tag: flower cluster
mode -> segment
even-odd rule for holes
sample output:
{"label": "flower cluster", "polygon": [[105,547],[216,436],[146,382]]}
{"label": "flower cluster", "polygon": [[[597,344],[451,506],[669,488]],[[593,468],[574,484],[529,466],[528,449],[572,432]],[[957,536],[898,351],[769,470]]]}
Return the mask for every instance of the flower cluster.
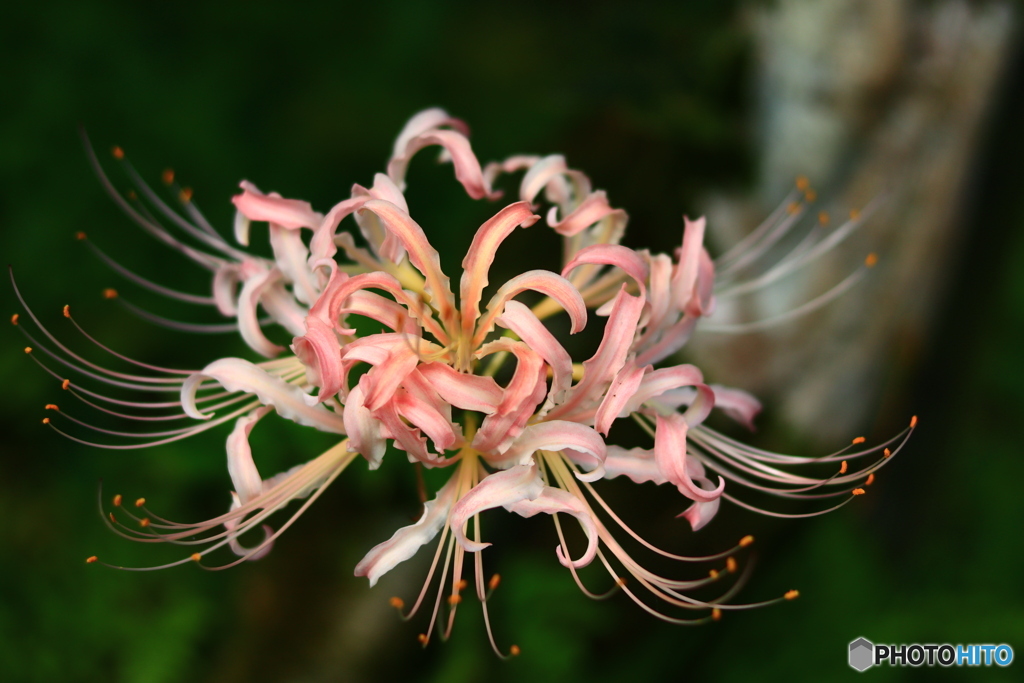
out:
{"label": "flower cluster", "polygon": [[[417,467],[445,469],[451,476],[424,504],[421,517],[369,551],[354,570],[371,583],[439,537],[428,577],[407,617],[418,611],[440,571],[430,625],[419,638],[425,645],[435,627],[446,637],[467,586],[466,552],[472,554],[475,593],[485,607],[499,577],[483,578],[481,514],[497,507],[522,516],[551,515],[558,531],[557,557],[589,596],[576,570],[597,560],[608,571],[612,584],[654,615],[681,624],[719,618],[724,610],[750,607],[730,602],[735,586],[713,599],[692,594],[739,570],[734,553],[753,542],[750,536],[714,557],[688,558],[659,550],[622,522],[593,485],[614,476],[674,487],[686,501],[681,516],[695,532],[711,522],[723,498],[757,510],[734,495],[731,484],[788,498],[835,500],[831,510],[859,495],[914,427],[875,447],[857,449],[864,440],[818,459],[778,454],[744,445],[703,424],[714,408],[750,428],[761,405],[742,390],[707,384],[698,368],[670,360],[720,301],[764,287],[820,256],[860,225],[858,215],[828,233],[824,217],[799,245],[773,264],[759,266],[800,219],[811,191],[802,181],[780,209],[737,248],[714,262],[704,247],[705,219],[683,222],[681,246],[671,255],[622,246],[628,216],[560,156],[518,156],[482,167],[472,150],[464,123],[435,108],[413,116],[397,138],[387,169],[322,215],[306,203],[240,183],[234,241],[246,248],[251,221],[268,223],[273,259],[258,258],[221,238],[191,202],[191,191],[178,189],[179,209],[172,208],[135,173],[118,147],[113,152],[137,186],[127,197],[117,192],[88,148],[101,180],[124,211],[144,229],[212,273],[211,296],[180,293],[137,276],[88,243],[122,275],[159,293],[219,310],[263,362],[223,357],[194,372],[144,364],[101,347],[145,374],[116,371],[84,359],[59,342],[21,302],[47,340],[30,339],[33,347],[92,381],[139,392],[171,392],[167,399],[130,402],[73,383],[31,354],[70,393],[95,410],[148,423],[192,419],[186,427],[142,433],[105,431],[47,405],[56,415],[131,442],[93,445],[122,449],[160,445],[233,422],[226,449],[233,490],[227,513],[189,525],[155,516],[140,498],[133,514],[117,495],[108,516],[110,528],[134,540],[180,544],[194,550],[170,565],[204,562],[209,554],[226,545],[239,557],[225,567],[259,557],[352,461],[360,456],[375,470],[392,446]],[[406,169],[420,149],[437,145],[470,198],[498,200],[494,185],[502,175],[522,173],[516,202],[506,205],[478,228],[463,260],[457,293],[424,229],[411,217],[404,194]],[[342,437],[328,452],[267,479],[254,464],[249,437],[256,423],[270,413]],[[513,231],[543,222],[562,238],[562,271],[528,270],[495,287],[488,278],[500,245]],[[655,553],[681,561],[726,562],[694,578],[670,579],[643,568],[615,536],[623,533]],[[603,330],[597,352],[578,364],[544,321],[565,315],[574,334],[603,317]],[[614,423],[628,417],[651,435],[650,448],[626,448],[607,442]],[[777,319],[732,326],[741,329],[779,322],[814,308],[848,289],[875,260],[870,256],[862,268],[817,298]],[[586,545],[570,552],[558,515],[567,515],[581,526]],[[266,524],[272,515],[298,499],[303,502],[277,530]],[[286,349],[264,334],[274,324],[294,337]],[[801,466],[832,463],[826,478],[796,473]],[[186,331],[199,329],[132,308],[143,317]],[[360,335],[356,320],[378,322],[382,332]],[[341,227],[351,215],[363,243]],[[532,308],[515,298],[527,291],[536,293]],[[243,535],[263,529],[262,540],[242,542]],[[869,463],[853,472],[846,463],[859,457]],[[43,421],[70,438],[87,443],[47,419]]]}

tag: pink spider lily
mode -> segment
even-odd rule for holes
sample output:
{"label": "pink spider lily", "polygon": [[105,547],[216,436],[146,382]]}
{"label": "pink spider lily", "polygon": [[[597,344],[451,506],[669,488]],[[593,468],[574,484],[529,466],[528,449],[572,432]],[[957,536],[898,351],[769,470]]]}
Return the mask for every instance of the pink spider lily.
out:
{"label": "pink spider lily", "polygon": [[[742,390],[706,384],[700,370],[689,364],[665,364],[721,301],[767,286],[832,249],[862,222],[856,217],[829,234],[819,225],[783,259],[743,278],[796,223],[804,204],[792,198],[736,249],[714,262],[703,245],[705,220],[685,220],[680,248],[672,255],[636,251],[620,244],[628,217],[560,156],[516,157],[482,167],[473,153],[463,123],[434,108],[414,116],[399,135],[386,171],[322,215],[305,202],[264,193],[247,181],[236,197],[235,241],[247,247],[251,221],[267,222],[274,259],[257,258],[230,244],[211,227],[183,189],[179,213],[126,166],[138,189],[126,198],[117,193],[88,148],[101,180],[121,207],[144,229],[212,272],[211,296],[181,293],[143,279],[89,245],[119,272],[146,288],[193,304],[213,306],[234,322],[212,330],[233,329],[265,362],[223,357],[194,372],[147,365],[100,347],[147,374],[114,371],[77,355],[42,325],[17,293],[45,342],[23,331],[42,354],[93,382],[158,396],[153,401],[129,401],[72,383],[32,352],[30,356],[90,408],[143,423],[194,420],[182,428],[143,432],[108,431],[47,405],[76,424],[132,441],[99,446],[127,450],[168,443],[234,421],[225,449],[233,489],[227,513],[199,523],[177,523],[151,513],[141,498],[133,514],[117,495],[107,521],[114,531],[133,540],[192,546],[194,553],[155,569],[193,562],[215,570],[258,558],[356,457],[377,469],[390,444],[417,466],[450,470],[448,479],[423,506],[421,518],[370,550],[354,571],[374,583],[437,538],[433,564],[407,618],[423,606],[439,572],[429,627],[418,637],[426,645],[436,623],[443,638],[449,635],[471,571],[493,649],[504,657],[491,631],[486,602],[498,583],[497,574],[485,581],[481,513],[500,507],[521,516],[552,515],[559,540],[555,555],[591,597],[577,570],[596,561],[608,572],[612,585],[662,620],[697,624],[749,605],[732,603],[740,581],[713,597],[693,597],[739,569],[734,554],[753,540],[749,537],[713,557],[691,558],[667,552],[647,542],[613,511],[593,484],[613,477],[673,486],[688,501],[680,514],[695,532],[710,523],[723,499],[777,516],[808,516],[847,504],[903,444],[916,423],[886,443],[813,458],[776,454],[747,446],[704,425],[714,407],[750,428],[761,405]],[[412,218],[403,194],[405,171],[413,155],[426,146],[439,146],[470,198],[499,199],[492,186],[501,175],[522,172],[518,200],[501,208],[477,230],[465,256],[457,294],[424,230]],[[270,413],[344,438],[324,454],[265,480],[254,463],[249,437],[257,422]],[[514,231],[538,224],[542,199],[550,204],[544,222],[563,238],[563,271],[528,270],[488,291],[490,270],[501,244]],[[573,335],[588,324],[588,308],[605,319],[600,344],[592,357],[577,364],[543,321],[567,314]],[[684,578],[663,577],[644,568],[616,539],[624,534],[654,553],[683,562],[725,563]],[[731,484],[787,498],[827,501],[819,511],[790,514],[760,509],[732,493]],[[772,320],[718,325],[721,332],[779,323],[817,307],[848,290],[874,261],[870,256],[864,267],[810,302]],[[626,448],[607,442],[615,422],[632,418],[652,436],[651,448]],[[581,527],[586,545],[570,551],[558,514],[571,516]],[[212,567],[203,559],[225,545],[238,556],[232,563]],[[277,324],[294,336],[288,348],[271,341],[263,330]],[[189,332],[202,329],[129,307],[150,320]],[[297,499],[303,502],[277,530],[266,522]],[[831,464],[832,474],[824,478],[800,473],[802,465]],[[360,336],[356,319],[373,319],[385,331]],[[544,296],[531,308],[515,298],[528,290]],[[366,246],[340,226],[352,215]],[[203,247],[190,246],[164,226],[166,222]],[[264,536],[251,546],[240,539],[259,528]],[[515,365],[504,385],[495,380],[511,360]],[[43,421],[75,441],[91,443],[56,427],[50,417]],[[796,597],[793,590],[770,602]]]}

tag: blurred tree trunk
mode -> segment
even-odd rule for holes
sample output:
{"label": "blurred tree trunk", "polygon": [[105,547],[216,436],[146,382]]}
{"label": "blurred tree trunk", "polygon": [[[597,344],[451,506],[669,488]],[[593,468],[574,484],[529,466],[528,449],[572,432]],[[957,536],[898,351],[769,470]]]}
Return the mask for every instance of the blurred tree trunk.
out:
{"label": "blurred tree trunk", "polygon": [[879,198],[881,206],[855,236],[807,269],[760,293],[746,297],[741,308],[720,311],[724,319],[757,320],[797,306],[829,288],[858,267],[869,252],[878,252],[879,264],[863,283],[824,309],[768,331],[736,336],[706,333],[690,349],[709,378],[750,390],[778,408],[783,422],[831,445],[873,425],[886,429],[910,417],[900,405],[901,393],[926,341],[933,313],[944,292],[966,226],[958,217],[969,187],[979,138],[1012,45],[1013,10],[1008,2],[880,0],[784,0],[750,14],[757,45],[758,124],[763,153],[755,198],[713,200],[709,213],[719,253],[787,195],[797,174],[808,176],[820,200],[806,221],[828,209],[835,227],[852,210]]}

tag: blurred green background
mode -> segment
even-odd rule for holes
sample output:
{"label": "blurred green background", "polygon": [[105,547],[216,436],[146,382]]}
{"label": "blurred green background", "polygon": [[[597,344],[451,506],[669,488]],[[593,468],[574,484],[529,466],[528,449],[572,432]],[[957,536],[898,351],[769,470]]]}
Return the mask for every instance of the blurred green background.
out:
{"label": "blurred green background", "polygon": [[[486,551],[486,565],[504,577],[490,612],[500,643],[519,643],[524,655],[502,664],[489,651],[474,600],[461,608],[452,641],[421,650],[415,639],[426,619],[403,625],[386,603],[393,593],[412,598],[425,572],[423,555],[369,589],[351,570],[366,551],[418,513],[414,479],[398,457],[372,476],[355,464],[278,543],[267,559],[215,574],[187,566],[149,574],[115,572],[82,563],[92,553],[126,565],[156,564],[178,557],[168,548],[131,544],[108,532],[96,512],[97,481],[129,498],[145,496],[159,513],[184,521],[219,515],[228,504],[222,429],[188,441],[143,451],[104,452],[65,441],[39,425],[44,404],[67,396],[21,352],[25,340],[9,326],[0,346],[3,434],[0,471],[0,678],[6,681],[164,681],[509,680],[837,680],[856,675],[846,664],[846,644],[860,635],[876,642],[1010,643],[1024,656],[1023,460],[1019,417],[1024,410],[1024,174],[1024,100],[1019,57],[1014,57],[982,138],[949,293],[903,374],[900,402],[864,426],[875,438],[897,431],[912,412],[923,418],[914,440],[862,503],[810,521],[784,522],[728,510],[695,540],[673,520],[680,501],[637,487],[610,486],[610,495],[638,527],[682,550],[726,547],[748,531],[758,534],[757,570],[742,596],[756,602],[797,586],[803,598],[692,630],[656,622],[621,596],[600,604],[586,600],[552,555],[555,537],[548,520],[488,519],[495,546]],[[75,339],[59,309],[69,303],[87,329],[128,355],[170,366],[197,367],[216,357],[251,353],[233,336],[199,337],[168,332],[132,317],[99,295],[105,286],[170,317],[205,319],[189,309],[134,292],[71,237],[81,229],[112,256],[154,280],[204,294],[206,277],[133,227],[103,193],[87,164],[76,131],[82,123],[100,152],[120,144],[148,180],[170,165],[212,222],[227,232],[233,214],[228,200],[242,177],[325,210],[382,169],[395,134],[411,113],[439,105],[470,123],[474,147],[482,161],[522,153],[563,153],[631,216],[629,244],[666,250],[679,242],[681,213],[697,214],[710,192],[745,193],[754,183],[757,154],[751,78],[756,57],[741,3],[707,1],[651,5],[591,3],[585,11],[541,3],[322,3],[302,8],[255,2],[188,8],[177,4],[27,3],[7,8],[0,32],[0,246],[30,304],[63,338]],[[409,205],[455,273],[471,233],[495,207],[466,200],[446,169],[418,158],[410,174]],[[255,456],[265,476],[319,453],[331,440],[268,418],[257,429]],[[880,680],[1013,680],[1017,662],[1008,670],[879,669],[865,674]],[[554,268],[557,244],[541,248],[531,235],[500,257]],[[777,425],[769,404],[756,443],[801,450],[801,440]],[[4,287],[6,311],[18,311],[12,290]]]}

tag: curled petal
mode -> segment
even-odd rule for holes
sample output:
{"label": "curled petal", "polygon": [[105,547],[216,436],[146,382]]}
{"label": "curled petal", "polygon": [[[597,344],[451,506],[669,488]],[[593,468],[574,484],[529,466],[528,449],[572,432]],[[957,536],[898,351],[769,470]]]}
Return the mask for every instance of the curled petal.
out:
{"label": "curled petal", "polygon": [[586,323],[586,306],[579,292],[568,280],[550,271],[531,270],[514,277],[501,286],[487,305],[487,311],[478,324],[476,333],[473,339],[473,345],[478,346],[493,328],[494,320],[504,309],[506,303],[514,297],[527,290],[534,290],[547,295],[559,303],[570,316],[571,326],[570,333],[574,334],[583,329]]}
{"label": "curled petal", "polygon": [[294,287],[295,298],[302,303],[309,305],[315,302],[318,296],[318,289],[313,282],[312,273],[307,264],[308,256],[308,250],[297,231],[287,230],[276,224],[271,224],[269,233],[276,264],[279,270]]}
{"label": "curled petal", "polygon": [[438,453],[442,454],[462,438],[461,432],[452,422],[450,418],[429,401],[423,399],[401,388],[396,394],[394,399],[397,412],[412,425],[419,429],[432,440]]}
{"label": "curled petal", "polygon": [[393,147],[392,158],[403,156],[406,152],[406,147],[412,139],[432,129],[448,126],[460,131],[465,135],[469,134],[468,128],[464,122],[449,115],[443,108],[431,108],[418,113],[409,119],[397,137]]}
{"label": "curled petal", "polygon": [[[683,513],[677,516],[687,519],[690,524],[693,531],[697,531],[707,524],[715,515],[718,511],[721,499],[717,498],[707,502],[694,501]],[[708,486],[712,486],[711,480],[703,479],[697,481]]]}
{"label": "curled petal", "polygon": [[245,282],[239,295],[237,315],[240,334],[245,342],[255,351],[268,358],[275,357],[283,351],[284,347],[273,343],[264,334],[258,319],[257,307],[266,289],[274,284],[280,277],[280,273],[276,270],[268,270],[248,278]]}
{"label": "curled petal", "polygon": [[392,158],[388,165],[388,174],[400,188],[404,186],[404,180],[408,164],[415,153],[427,146],[438,145],[442,146],[450,157],[454,166],[456,178],[463,186],[469,196],[474,199],[490,198],[495,200],[501,193],[493,193],[483,174],[479,161],[473,152],[468,138],[459,131],[431,129],[409,140],[401,154]]}
{"label": "curled petal", "polygon": [[572,560],[564,556],[561,545],[556,547],[556,553],[561,564],[567,567],[580,568],[586,566],[593,560],[597,553],[599,536],[596,523],[592,514],[576,497],[567,491],[551,487],[544,487],[540,495],[532,499],[523,499],[505,507],[510,511],[525,517],[530,517],[540,513],[550,514],[565,513],[575,516],[583,528],[588,540],[587,549],[579,559]]}
{"label": "curled petal", "polygon": [[605,478],[614,478],[618,476],[626,476],[635,483],[652,482],[659,485],[668,482],[655,461],[653,450],[640,448],[626,449],[616,446],[608,446],[607,454],[604,464]]}
{"label": "curled petal", "polygon": [[636,251],[620,245],[608,244],[596,244],[584,248],[577,252],[571,261],[563,268],[562,276],[567,277],[573,269],[583,264],[608,265],[620,268],[636,281],[642,298],[646,299],[646,283],[649,273],[648,265]]}
{"label": "curled petal", "polygon": [[181,404],[186,414],[198,419],[209,419],[213,414],[202,414],[195,405],[196,393],[204,378],[214,379],[230,392],[254,393],[263,405],[272,407],[282,416],[304,426],[312,426],[322,431],[345,434],[342,416],[319,405],[309,405],[307,401],[308,395],[297,386],[286,382],[279,377],[271,375],[248,361],[237,358],[225,358],[215,361],[185,380],[181,390]]}
{"label": "curled petal", "polygon": [[522,201],[532,203],[541,190],[555,179],[568,171],[564,156],[556,154],[547,156],[532,164],[522,180],[520,186],[520,197]]}
{"label": "curled petal", "polygon": [[607,451],[605,442],[593,428],[574,422],[554,420],[528,426],[505,453],[503,458],[507,462],[526,463],[537,450],[555,451],[571,449],[589,454],[599,462],[603,462]]}
{"label": "curled petal", "polygon": [[672,288],[678,310],[685,310],[693,296],[697,281],[706,223],[705,218],[701,217],[695,221],[691,221],[688,217],[684,217],[684,233],[682,247],[679,253],[679,262],[672,278]]}
{"label": "curled petal", "polygon": [[448,322],[454,319],[456,311],[454,297],[451,290],[449,278],[441,271],[439,254],[429,243],[422,229],[408,214],[392,203],[383,200],[373,199],[365,203],[363,208],[376,214],[388,232],[394,235],[408,253],[410,261],[414,267],[422,273],[426,281],[426,288],[432,298],[431,303],[437,308],[442,320]]}
{"label": "curled petal", "polygon": [[709,491],[698,487],[691,478],[691,474],[687,470],[686,436],[688,428],[686,421],[679,414],[666,417],[659,415],[657,417],[654,454],[655,460],[664,477],[670,482],[677,486],[682,494],[694,501],[707,503],[719,498],[724,489],[724,481],[720,478],[718,488]]}
{"label": "curled petal", "polygon": [[598,190],[589,195],[580,205],[561,221],[557,220],[558,207],[554,207],[550,209],[546,218],[549,226],[561,235],[569,237],[576,235],[601,220],[614,214],[616,220],[624,223],[627,219],[625,211],[618,209],[613,209],[608,202],[606,194],[603,190]]}
{"label": "curled petal", "polygon": [[427,363],[419,365],[416,370],[431,386],[444,401],[458,408],[489,414],[493,414],[502,400],[503,392],[500,386],[490,377],[459,373],[445,363]]}
{"label": "curled petal", "polygon": [[618,415],[624,417],[639,410],[647,402],[661,396],[667,392],[675,390],[681,387],[690,387],[703,383],[703,377],[701,371],[695,366],[688,364],[683,364],[675,366],[654,370],[643,376],[642,381],[636,391]]}
{"label": "curled petal", "polygon": [[232,201],[238,210],[251,221],[266,221],[289,229],[308,228],[313,229],[319,225],[321,218],[320,214],[316,213],[308,202],[283,198],[273,195],[264,195],[251,183],[243,181],[239,184],[243,190],[242,194],[233,196]]}
{"label": "curled petal", "polygon": [[501,326],[511,330],[528,346],[541,356],[552,369],[552,381],[547,404],[540,410],[543,415],[552,406],[561,403],[572,382],[572,359],[566,350],[528,307],[518,301],[510,300],[505,304],[504,313],[495,321]]}
{"label": "curled petal", "polygon": [[612,382],[595,414],[595,427],[597,431],[607,436],[613,421],[624,412],[624,408],[638,390],[646,372],[650,370],[650,366],[639,367],[633,362],[627,362],[616,375]]}
{"label": "curled petal", "polygon": [[710,385],[714,395],[714,406],[720,409],[727,415],[754,432],[754,419],[760,412],[762,407],[760,401],[754,396],[743,390],[717,385]]}
{"label": "curled petal", "polygon": [[467,537],[465,528],[469,518],[485,510],[505,506],[510,506],[524,500],[531,500],[542,494],[545,487],[539,475],[536,463],[517,465],[505,470],[489,474],[460,499],[453,508],[450,517],[450,523],[455,537],[467,552],[478,552],[491,544],[474,542]]}
{"label": "curled petal", "polygon": [[530,227],[539,217],[533,214],[528,202],[517,202],[505,207],[480,227],[475,234],[470,247],[462,263],[463,271],[460,286],[460,297],[463,333],[468,338],[473,335],[475,325],[480,313],[479,304],[482,293],[488,282],[488,273],[493,261],[498,247],[516,227]]}
{"label": "curled petal", "polygon": [[334,331],[320,319],[310,316],[306,320],[307,331],[305,335],[294,339],[291,348],[306,368],[307,379],[312,385],[320,387],[316,402],[321,402],[345,389],[344,383],[345,373],[341,355],[341,347]]}
{"label": "curled petal", "polygon": [[424,512],[415,524],[398,529],[390,539],[374,547],[355,567],[354,576],[367,576],[371,587],[375,585],[380,577],[402,562],[413,557],[420,547],[431,541],[443,527],[453,504],[457,487],[457,477],[451,477],[432,500],[424,503]]}
{"label": "curled petal", "polygon": [[[272,548],[274,530],[268,525],[261,525],[264,533],[264,540],[260,545],[260,549],[253,554],[252,549],[243,546],[238,540],[238,534],[232,533],[239,525],[239,520],[232,518],[224,522],[225,530],[229,532],[228,539],[229,548],[239,557],[247,557],[251,562],[260,559],[268,554]],[[237,493],[232,492],[232,504],[229,509],[229,513],[239,509],[243,505]]]}
{"label": "curled petal", "polygon": [[343,219],[360,208],[366,201],[367,197],[354,197],[338,203],[329,211],[314,229],[313,235],[310,241],[310,266],[321,259],[333,259],[337,251],[334,239],[338,226]]}
{"label": "curled petal", "polygon": [[344,424],[349,435],[349,450],[360,453],[368,462],[370,469],[377,469],[380,464],[385,453],[386,442],[381,433],[381,422],[365,407],[364,390],[364,384],[361,380],[348,394],[343,415]]}
{"label": "curled petal", "polygon": [[247,503],[262,493],[263,483],[257,468],[253,460],[251,449],[248,438],[257,421],[270,411],[270,407],[261,407],[249,414],[241,417],[237,420],[234,428],[228,437],[226,445],[228,470],[233,486],[241,504]]}

